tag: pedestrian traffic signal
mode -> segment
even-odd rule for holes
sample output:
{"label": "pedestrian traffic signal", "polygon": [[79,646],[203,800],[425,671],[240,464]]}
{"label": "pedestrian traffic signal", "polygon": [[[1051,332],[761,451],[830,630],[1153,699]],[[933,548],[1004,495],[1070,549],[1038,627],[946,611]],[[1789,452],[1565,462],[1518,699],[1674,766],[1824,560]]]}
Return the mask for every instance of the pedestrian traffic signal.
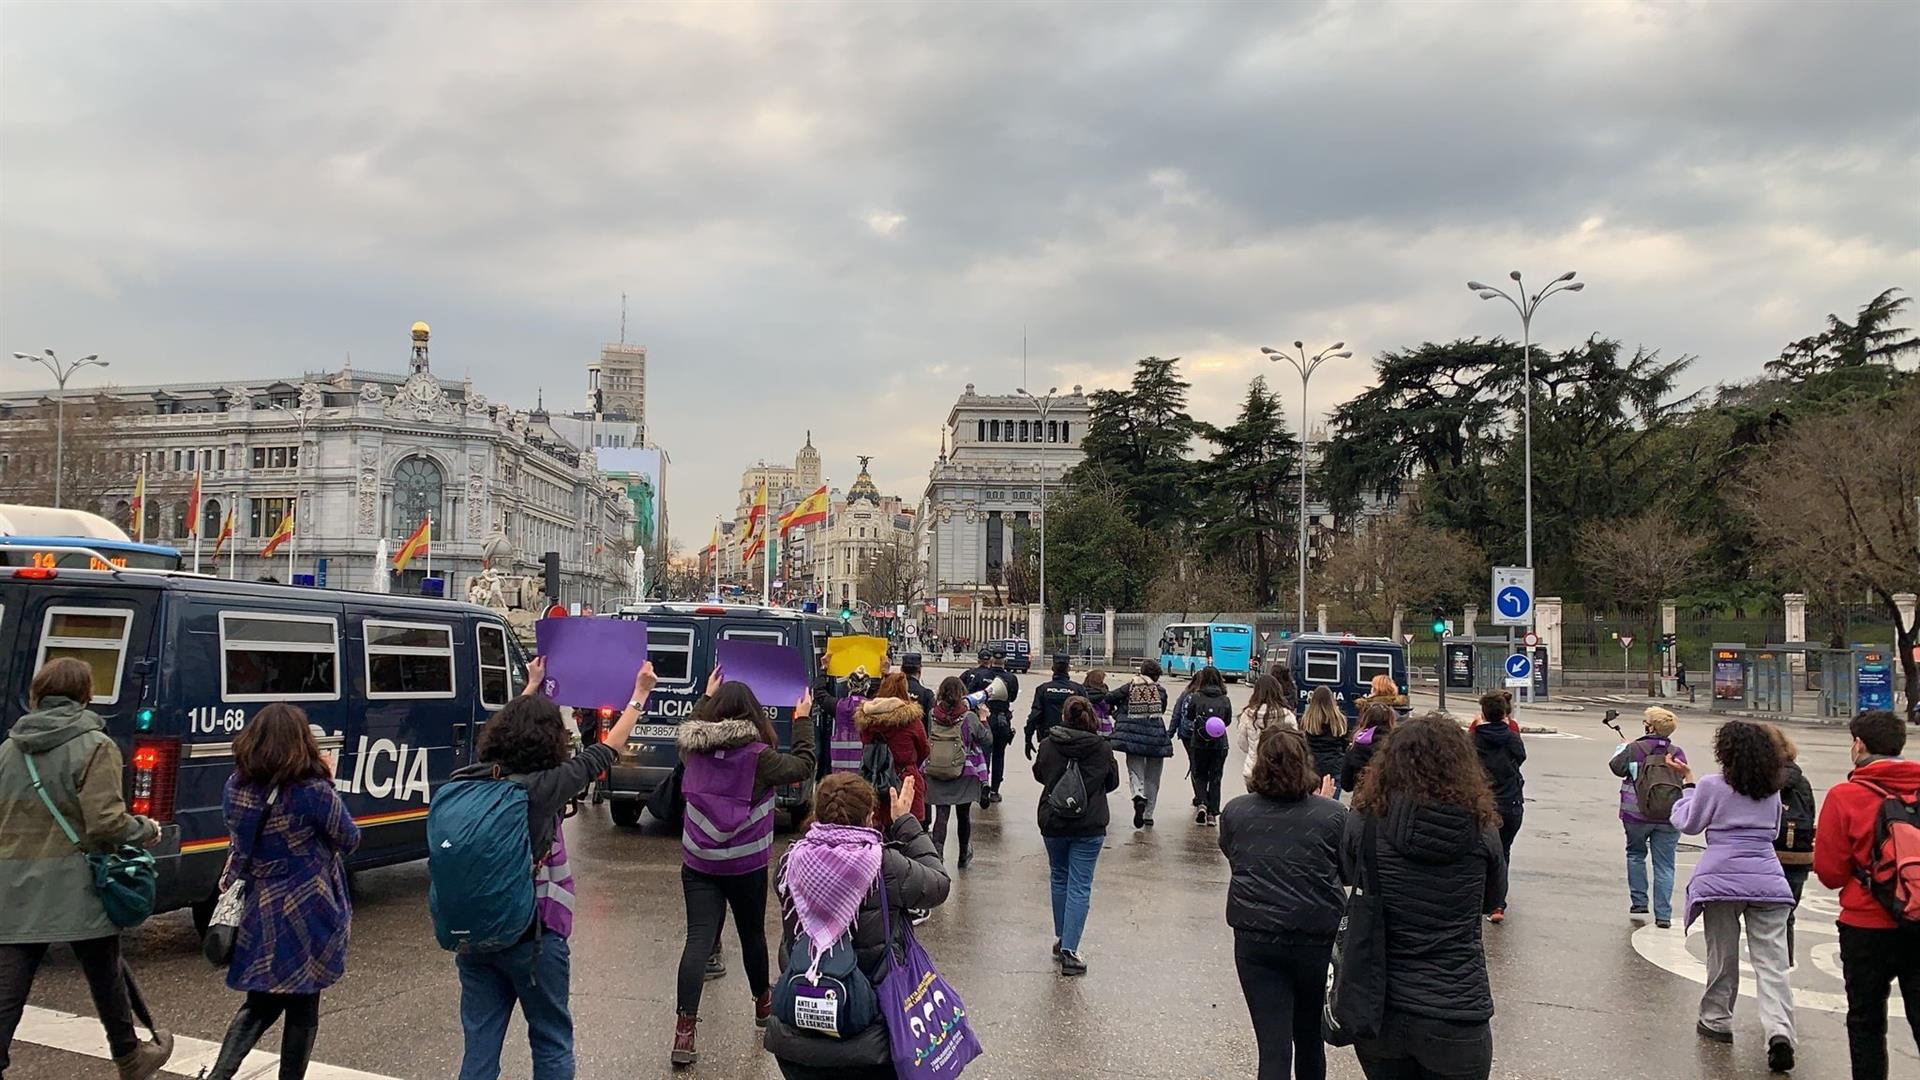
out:
{"label": "pedestrian traffic signal", "polygon": [[1432,632],[1437,637],[1445,636],[1447,629],[1447,621],[1442,610],[1435,610],[1432,623]]}
{"label": "pedestrian traffic signal", "polygon": [[840,617],[843,622],[849,622],[853,616],[853,611],[850,604],[843,603],[840,612]]}
{"label": "pedestrian traffic signal", "polygon": [[1659,643],[1659,650],[1663,653],[1670,652],[1675,648],[1676,642],[1676,635],[1672,633],[1666,633],[1661,636]]}

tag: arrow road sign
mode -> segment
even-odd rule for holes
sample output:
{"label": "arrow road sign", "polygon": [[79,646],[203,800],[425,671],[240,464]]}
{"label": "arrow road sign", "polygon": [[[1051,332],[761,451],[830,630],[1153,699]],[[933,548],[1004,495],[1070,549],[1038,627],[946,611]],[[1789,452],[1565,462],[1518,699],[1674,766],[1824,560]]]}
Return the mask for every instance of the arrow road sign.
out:
{"label": "arrow road sign", "polygon": [[1532,661],[1527,655],[1515,653],[1507,657],[1504,663],[1505,674],[1511,679],[1520,680],[1529,680],[1532,672]]}
{"label": "arrow road sign", "polygon": [[1534,589],[1533,572],[1531,568],[1495,567],[1492,572],[1492,624],[1503,626],[1531,626],[1533,621]]}

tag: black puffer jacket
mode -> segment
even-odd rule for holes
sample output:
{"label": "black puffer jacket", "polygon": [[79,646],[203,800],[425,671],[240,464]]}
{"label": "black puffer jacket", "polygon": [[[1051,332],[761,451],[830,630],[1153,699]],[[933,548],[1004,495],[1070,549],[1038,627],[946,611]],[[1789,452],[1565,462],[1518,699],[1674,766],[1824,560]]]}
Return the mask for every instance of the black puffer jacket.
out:
{"label": "black puffer jacket", "polygon": [[[1387,1002],[1389,1010],[1458,1023],[1483,1023],[1494,1014],[1481,935],[1481,916],[1491,912],[1506,893],[1506,868],[1497,831],[1480,825],[1469,811],[1456,807],[1414,803],[1395,797],[1377,832],[1377,852],[1387,931]],[[1348,815],[1342,845],[1342,881],[1350,884],[1360,880],[1365,815],[1357,811]]]}
{"label": "black puffer jacket", "polygon": [[1339,777],[1342,771],[1348,746],[1347,736],[1328,733],[1309,733],[1307,737],[1317,775]]}
{"label": "black puffer jacket", "polygon": [[1233,799],[1221,813],[1218,842],[1231,867],[1226,913],[1228,924],[1240,934],[1272,942],[1332,941],[1344,904],[1339,872],[1339,847],[1348,811],[1337,802],[1313,794],[1291,802],[1249,793]]}
{"label": "black puffer jacket", "polygon": [[[917,819],[910,815],[895,819],[889,827],[881,864],[896,949],[900,946],[909,923],[908,908],[932,909],[948,898],[951,882],[930,839]],[[823,1069],[887,1064],[891,1059],[885,1022],[874,1024],[860,1034],[842,1041],[788,1028],[776,1017],[769,1023],[764,1036],[764,1048],[780,1060]],[[876,985],[883,972],[883,924],[877,887],[864,900],[851,930],[860,968]],[[785,887],[784,856],[777,877],[783,929],[780,954],[773,958],[776,979],[801,932]]]}
{"label": "black puffer jacket", "polygon": [[[1108,794],[1119,787],[1119,773],[1113,750],[1104,736],[1062,724],[1055,726],[1039,744],[1032,772],[1043,788],[1037,811],[1039,832],[1046,837],[1073,837],[1105,834],[1109,823]],[[1061,818],[1049,804],[1048,795],[1066,772],[1069,761],[1078,762],[1089,802],[1080,817]]]}
{"label": "black puffer jacket", "polygon": [[1107,701],[1113,711],[1114,729],[1110,737],[1113,749],[1125,754],[1155,757],[1172,757],[1173,736],[1164,719],[1167,706],[1166,688],[1153,681],[1137,675],[1108,694]]}
{"label": "black puffer jacket", "polygon": [[1527,757],[1524,739],[1504,722],[1493,723],[1481,722],[1474,725],[1471,732],[1473,742],[1491,786],[1496,802],[1505,805],[1519,804],[1523,801],[1524,781],[1521,768]]}

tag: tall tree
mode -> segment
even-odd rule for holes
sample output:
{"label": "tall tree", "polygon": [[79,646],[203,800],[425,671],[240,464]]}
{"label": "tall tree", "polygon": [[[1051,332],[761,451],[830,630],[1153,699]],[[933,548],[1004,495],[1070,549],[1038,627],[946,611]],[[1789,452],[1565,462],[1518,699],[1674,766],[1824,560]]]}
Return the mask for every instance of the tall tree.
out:
{"label": "tall tree", "polygon": [[1097,391],[1091,396],[1088,429],[1080,443],[1086,459],[1074,470],[1078,475],[1101,474],[1120,489],[1129,518],[1155,531],[1182,526],[1188,519],[1196,499],[1191,480],[1195,466],[1187,457],[1194,436],[1207,431],[1188,414],[1187,396],[1190,385],[1177,374],[1178,359],[1149,356],[1139,361],[1128,389]]}
{"label": "tall tree", "polygon": [[1672,513],[1664,508],[1654,508],[1630,518],[1600,525],[1584,534],[1577,553],[1592,585],[1590,599],[1603,599],[1640,621],[1647,646],[1645,650],[1647,692],[1651,696],[1657,693],[1656,651],[1651,644],[1659,630],[1660,602],[1678,594],[1696,571],[1707,542],[1700,536],[1684,531]]}
{"label": "tall tree", "polygon": [[[33,418],[23,419],[5,437],[6,464],[0,471],[0,501],[54,506],[56,461],[61,461],[61,502],[65,507],[94,511],[116,518],[106,504],[116,496],[124,499],[132,489],[138,469],[132,465],[132,452],[140,449],[125,432],[124,420],[138,411],[104,393],[89,396],[76,392],[67,396],[64,412],[64,439],[60,439],[54,402],[49,396]],[[113,523],[132,531],[130,523],[121,515]],[[57,443],[64,441],[64,453],[57,453]]]}
{"label": "tall tree", "polygon": [[1461,533],[1421,524],[1412,508],[1407,508],[1334,540],[1316,578],[1316,595],[1326,598],[1343,614],[1373,628],[1386,628],[1398,606],[1413,612],[1431,605],[1454,610],[1482,594],[1488,562],[1483,554]]}
{"label": "tall tree", "polygon": [[1080,475],[1051,502],[1047,544],[1049,593],[1064,599],[1055,607],[1063,607],[1066,600],[1081,602],[1093,608],[1110,607],[1120,610],[1143,610],[1149,585],[1157,574],[1161,550],[1150,534],[1128,517],[1124,495],[1118,484],[1098,473]]}
{"label": "tall tree", "polygon": [[1214,456],[1200,464],[1196,476],[1203,494],[1199,517],[1204,524],[1197,539],[1202,550],[1231,561],[1251,581],[1253,596],[1261,606],[1274,606],[1285,590],[1280,586],[1282,554],[1295,546],[1292,530],[1297,527],[1298,443],[1286,427],[1279,398],[1269,390],[1263,376],[1253,378],[1235,422],[1209,436],[1218,446]]}
{"label": "tall tree", "polygon": [[865,565],[860,584],[860,595],[872,605],[890,608],[897,604],[913,604],[916,600],[914,593],[919,574],[913,544],[907,536],[895,535],[883,541],[864,559]]}

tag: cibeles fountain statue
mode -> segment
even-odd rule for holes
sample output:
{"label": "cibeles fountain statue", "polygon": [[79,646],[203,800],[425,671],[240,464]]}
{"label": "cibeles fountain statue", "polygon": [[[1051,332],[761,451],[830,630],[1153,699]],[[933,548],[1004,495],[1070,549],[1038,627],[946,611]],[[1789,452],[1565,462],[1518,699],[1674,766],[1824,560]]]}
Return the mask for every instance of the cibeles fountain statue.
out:
{"label": "cibeles fountain statue", "polygon": [[500,567],[512,567],[515,562],[515,552],[511,542],[504,533],[497,530],[488,534],[481,544],[483,563],[483,570],[468,581],[467,601],[499,611],[518,632],[530,638],[532,625],[541,617],[549,602],[542,590],[543,582],[538,576],[504,573]]}

